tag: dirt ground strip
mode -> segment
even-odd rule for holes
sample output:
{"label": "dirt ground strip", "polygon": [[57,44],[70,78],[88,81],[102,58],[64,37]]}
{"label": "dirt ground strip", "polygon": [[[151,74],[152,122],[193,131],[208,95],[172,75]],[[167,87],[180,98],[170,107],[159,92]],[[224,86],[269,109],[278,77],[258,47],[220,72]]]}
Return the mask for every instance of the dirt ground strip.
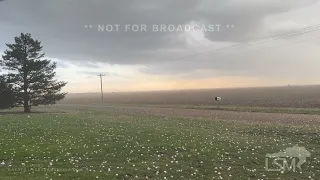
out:
{"label": "dirt ground strip", "polygon": [[237,121],[265,123],[303,125],[320,125],[320,115],[293,114],[268,113],[254,112],[237,112],[229,111],[209,110],[189,109],[167,108],[140,107],[121,107],[93,105],[58,105],[57,108],[59,109],[75,111],[88,110],[99,110],[117,112],[125,114],[136,114],[153,115],[167,117],[177,117],[198,118],[202,118],[216,120],[235,120]]}

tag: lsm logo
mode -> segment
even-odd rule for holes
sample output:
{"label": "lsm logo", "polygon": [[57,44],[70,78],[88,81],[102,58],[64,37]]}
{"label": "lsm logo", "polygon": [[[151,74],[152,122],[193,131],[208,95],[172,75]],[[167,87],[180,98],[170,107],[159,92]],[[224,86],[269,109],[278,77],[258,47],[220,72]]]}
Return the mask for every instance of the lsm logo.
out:
{"label": "lsm logo", "polygon": [[271,154],[266,154],[265,165],[266,172],[267,171],[281,171],[279,172],[291,171],[296,172],[297,167],[301,172],[302,170],[301,166],[306,162],[306,158],[311,156],[310,152],[305,149],[304,147],[294,146],[293,147],[287,148],[285,151],[277,153]]}

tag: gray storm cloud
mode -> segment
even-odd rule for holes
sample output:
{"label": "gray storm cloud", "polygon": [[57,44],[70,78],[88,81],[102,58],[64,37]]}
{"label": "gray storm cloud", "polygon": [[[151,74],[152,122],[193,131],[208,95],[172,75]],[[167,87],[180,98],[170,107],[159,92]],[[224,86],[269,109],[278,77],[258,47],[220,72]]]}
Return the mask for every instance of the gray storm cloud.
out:
{"label": "gray storm cloud", "polygon": [[[293,57],[286,57],[288,50],[280,51],[273,56],[269,54],[265,55],[258,54],[243,56],[226,56],[222,58],[209,55],[194,57],[190,64],[183,61],[161,64],[161,62],[194,53],[201,52],[201,50],[191,51],[185,38],[180,38],[181,32],[154,32],[150,30],[145,32],[124,32],[123,29],[126,24],[144,24],[150,27],[154,24],[171,24],[176,25],[187,24],[193,21],[205,24],[219,24],[224,25],[231,24],[236,25],[234,29],[225,28],[218,32],[205,32],[203,37],[212,42],[227,43],[241,43],[259,38],[264,27],[263,25],[265,17],[297,10],[306,7],[315,6],[320,0],[293,0],[289,1],[277,0],[260,1],[244,0],[240,1],[228,0],[177,0],[173,1],[169,0],[134,0],[130,1],[120,0],[30,0],[26,1],[16,0],[7,0],[0,3],[0,38],[5,42],[12,42],[13,38],[21,32],[31,32],[35,38],[41,39],[48,56],[60,59],[65,59],[75,64],[85,64],[89,61],[114,64],[130,65],[156,63],[141,69],[141,72],[152,74],[173,74],[191,72],[200,69],[207,69],[216,70],[220,75],[229,74],[246,74],[250,75],[269,74],[271,70],[282,72],[285,64],[293,64],[284,71],[290,73],[296,71],[301,62]],[[120,24],[120,32],[98,32],[97,28],[98,24]],[[273,67],[276,62],[281,65],[277,68]],[[85,28],[85,25],[92,25],[94,28]],[[1,43],[0,50],[4,50],[5,46]],[[279,62],[274,59],[282,59]],[[220,46],[212,46],[215,48]]]}

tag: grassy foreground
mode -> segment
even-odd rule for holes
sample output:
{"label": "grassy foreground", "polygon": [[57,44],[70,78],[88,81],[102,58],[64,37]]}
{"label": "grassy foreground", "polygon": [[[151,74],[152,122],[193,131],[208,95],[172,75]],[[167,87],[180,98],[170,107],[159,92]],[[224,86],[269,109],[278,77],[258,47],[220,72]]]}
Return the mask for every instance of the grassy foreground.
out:
{"label": "grassy foreground", "polygon": [[[320,177],[320,128],[306,125],[296,126],[291,126],[263,124],[254,124],[232,121],[180,118],[138,115],[134,116],[109,112],[92,111],[88,112],[68,114],[33,114],[29,116],[23,115],[14,115],[0,116],[0,174],[1,180],[42,180],[49,179],[56,180],[64,179],[68,180],[75,179],[87,180],[98,179],[234,179],[240,180],[245,179],[316,179]],[[286,170],[282,172],[268,172],[265,168],[266,154],[279,152],[295,145],[303,146],[312,154],[302,166],[302,171],[294,172]]]}

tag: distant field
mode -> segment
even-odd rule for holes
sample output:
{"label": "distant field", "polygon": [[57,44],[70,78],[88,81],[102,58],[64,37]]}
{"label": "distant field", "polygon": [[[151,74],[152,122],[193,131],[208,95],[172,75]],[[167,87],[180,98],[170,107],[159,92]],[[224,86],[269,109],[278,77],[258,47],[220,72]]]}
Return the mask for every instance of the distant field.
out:
{"label": "distant field", "polygon": [[[184,105],[146,105],[136,104],[138,105],[133,105],[131,106],[148,107],[169,108],[189,109],[210,110],[228,111],[245,112],[256,112],[273,113],[277,113],[298,114],[311,114],[320,115],[320,108],[298,108],[278,107],[261,107],[251,106],[253,107],[247,106],[218,106],[220,107],[214,106],[204,106],[198,105],[200,106]],[[121,106],[125,106],[123,105],[118,105]]]}
{"label": "distant field", "polygon": [[[114,104],[133,104],[166,105],[180,105],[203,106],[214,106],[218,103],[214,99],[215,95],[222,97],[221,105],[224,106],[265,107],[277,107],[300,108],[320,108],[320,85],[315,85],[313,86],[293,86],[277,87],[255,88],[220,89],[202,90],[192,90],[170,91],[140,92],[131,92],[105,93],[105,103]],[[84,104],[101,103],[101,97],[99,93],[86,94],[69,94],[64,100],[59,103],[63,104]]]}
{"label": "distant field", "polygon": [[[258,116],[266,121],[254,118],[246,119],[245,113],[233,112],[221,112],[233,114],[245,121],[232,120],[233,116],[225,116],[231,119],[217,119],[209,114],[206,118],[192,116],[193,110],[179,109],[184,112],[190,111],[190,114],[169,111],[165,109],[158,109],[160,113],[151,109],[145,109],[148,113],[141,110],[133,112],[134,109],[107,109],[98,111],[92,110],[70,111],[66,114],[60,114],[0,115],[0,180],[51,180],[64,180],[122,179],[126,180],[133,179],[195,179],[204,180],[219,179],[234,180],[263,179],[288,179],[303,180],[307,179],[316,180],[320,175],[320,133],[319,123],[298,119],[295,124],[288,123],[278,124],[276,119]],[[282,172],[270,172],[265,169],[266,153],[277,153],[296,145],[306,148],[310,155],[302,166],[302,171],[293,172],[287,169]],[[313,117],[309,115],[291,115],[299,117]],[[275,165],[271,165],[267,168],[279,168]],[[204,110],[196,110],[205,115]],[[281,115],[280,119],[288,115]],[[288,159],[289,166],[292,160]],[[272,158],[267,161],[272,162]]]}

